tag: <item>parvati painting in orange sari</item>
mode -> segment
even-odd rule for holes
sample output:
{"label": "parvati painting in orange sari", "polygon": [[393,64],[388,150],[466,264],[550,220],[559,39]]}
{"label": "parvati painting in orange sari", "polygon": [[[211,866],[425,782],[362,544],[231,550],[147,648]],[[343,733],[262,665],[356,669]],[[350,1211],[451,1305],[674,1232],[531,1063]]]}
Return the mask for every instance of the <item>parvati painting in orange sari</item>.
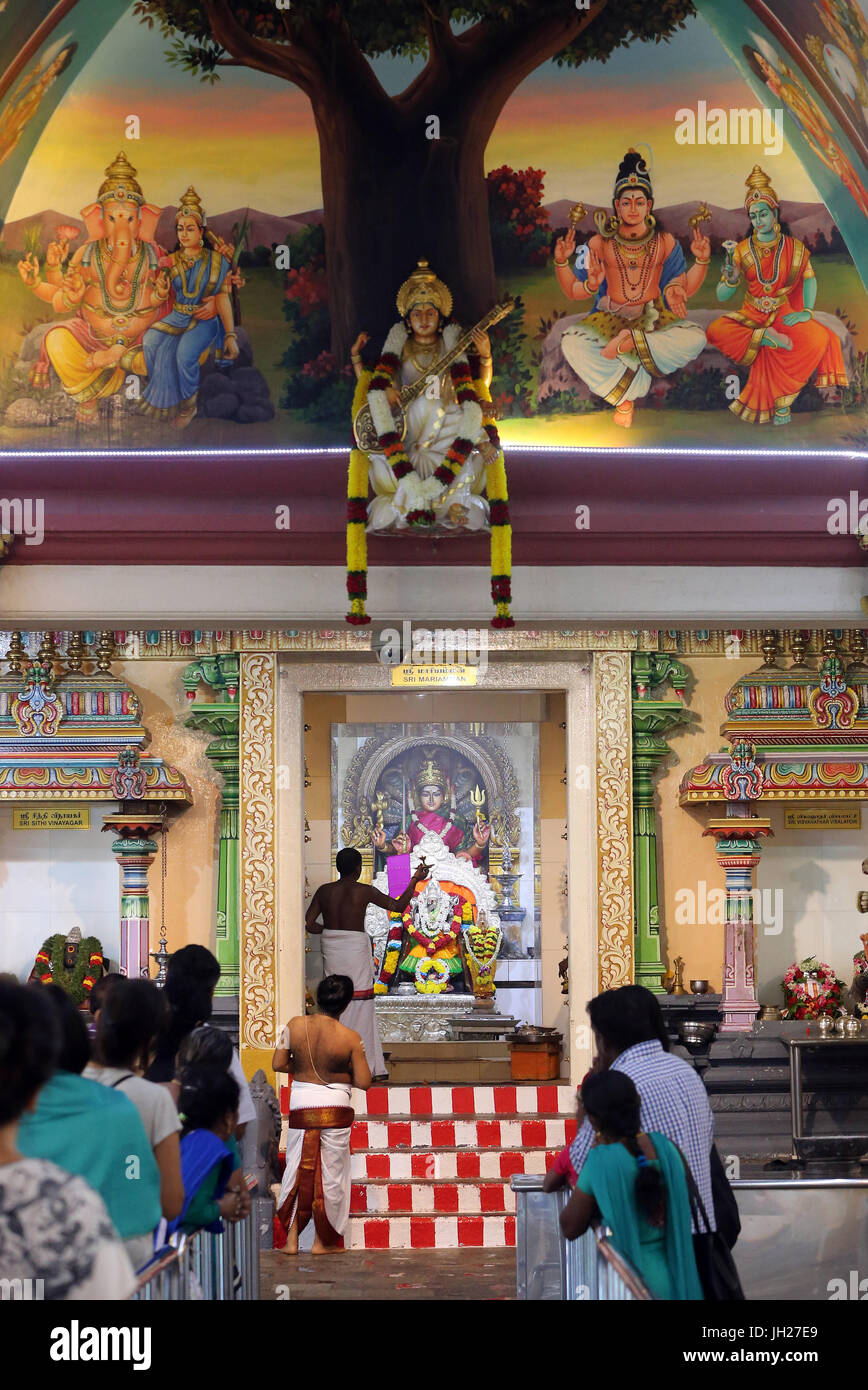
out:
{"label": "parvati painting in orange sari", "polygon": [[840,342],[836,335],[812,316],[816,298],[816,282],[808,250],[800,240],[782,234],[776,215],[778,200],[766,174],[756,166],[748,180],[746,206],[753,229],[749,237],[735,245],[727,244],[728,255],[717,291],[719,301],[731,298],[743,276],[747,290],[741,309],[728,311],[707,326],[707,341],[737,365],[749,368],[748,381],[729,409],[749,423],[789,424],[791,404],[816,371],[816,383],[819,388],[845,386],[847,382]]}

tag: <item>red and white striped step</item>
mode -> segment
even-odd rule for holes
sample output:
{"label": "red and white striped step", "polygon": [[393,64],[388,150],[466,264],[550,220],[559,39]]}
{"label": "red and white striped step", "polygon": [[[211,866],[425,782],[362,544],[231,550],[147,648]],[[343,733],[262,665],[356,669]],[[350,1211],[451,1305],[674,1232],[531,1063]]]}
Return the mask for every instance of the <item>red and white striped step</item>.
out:
{"label": "red and white striped step", "polygon": [[564,1146],[570,1121],[566,1116],[550,1118],[527,1119],[487,1118],[477,1117],[471,1120],[391,1120],[381,1123],[357,1120],[353,1128],[352,1150],[408,1150],[454,1148],[488,1149],[492,1150],[541,1148],[558,1150]]}
{"label": "red and white striped step", "polygon": [[402,1182],[354,1183],[352,1189],[351,1214],[358,1215],[404,1213],[453,1215],[462,1214],[512,1214],[515,1210],[514,1194],[508,1182],[482,1181],[471,1183],[459,1183],[444,1181],[403,1183]]}
{"label": "red and white striped step", "polygon": [[[357,1119],[353,1127],[351,1217],[345,1240],[349,1249],[454,1248],[458,1246],[501,1248],[515,1244],[515,1202],[508,1180],[514,1173],[544,1173],[557,1152],[573,1138],[576,1129],[574,1088],[555,1084],[522,1085],[373,1087],[366,1093],[353,1093]],[[288,1111],[288,1089],[280,1094],[283,1113]]]}
{"label": "red and white striped step", "polygon": [[513,1174],[544,1174],[548,1166],[545,1158],[558,1150],[532,1149],[521,1151],[486,1150],[479,1153],[463,1149],[437,1151],[431,1149],[421,1152],[406,1151],[398,1152],[352,1152],[352,1181],[377,1180],[409,1181],[413,1179],[430,1181],[483,1179],[508,1181]]}

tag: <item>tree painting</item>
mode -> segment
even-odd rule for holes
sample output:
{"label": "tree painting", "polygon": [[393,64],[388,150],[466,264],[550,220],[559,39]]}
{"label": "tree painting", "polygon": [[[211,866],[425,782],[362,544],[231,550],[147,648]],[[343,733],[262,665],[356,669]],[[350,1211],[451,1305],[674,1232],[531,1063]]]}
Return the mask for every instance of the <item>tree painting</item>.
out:
{"label": "tree painting", "polygon": [[[158,25],[171,44],[170,58],[204,80],[216,80],[226,66],[246,66],[286,80],[302,90],[310,101],[319,139],[332,355],[341,364],[360,327],[380,335],[395,315],[390,296],[421,255],[425,255],[451,287],[465,322],[479,318],[497,298],[484,161],[486,147],[505,104],[524,79],[548,59],[572,67],[606,57],[631,41],[665,41],[694,11],[690,0],[469,0],[461,5],[432,0],[240,0],[138,0],[134,11],[149,25]],[[425,60],[404,91],[388,95],[372,63],[384,54]]]}

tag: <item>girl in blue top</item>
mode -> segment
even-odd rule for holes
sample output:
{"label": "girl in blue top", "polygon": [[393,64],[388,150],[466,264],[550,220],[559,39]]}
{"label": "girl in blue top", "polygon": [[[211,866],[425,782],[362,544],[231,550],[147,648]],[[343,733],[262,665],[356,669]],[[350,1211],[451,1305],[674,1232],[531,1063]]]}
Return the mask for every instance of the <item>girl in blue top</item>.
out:
{"label": "girl in blue top", "polygon": [[583,1108],[596,1133],[596,1141],[580,1171],[576,1188],[561,1214],[561,1227],[567,1239],[575,1239],[600,1219],[612,1231],[612,1245],[632,1265],[655,1298],[667,1300],[698,1300],[703,1298],[693,1248],[690,1205],[683,1158],[678,1148],[661,1133],[640,1131],[640,1099],[633,1080],[621,1072],[607,1071],[590,1075],[582,1087]]}

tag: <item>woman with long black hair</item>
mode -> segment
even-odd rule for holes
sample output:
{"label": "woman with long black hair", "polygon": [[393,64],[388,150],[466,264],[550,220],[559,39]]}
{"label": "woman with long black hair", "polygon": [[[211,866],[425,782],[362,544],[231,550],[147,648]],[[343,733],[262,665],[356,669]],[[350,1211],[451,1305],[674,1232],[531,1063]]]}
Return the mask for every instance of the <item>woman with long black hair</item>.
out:
{"label": "woman with long black hair", "polygon": [[701,1300],[703,1296],[693,1248],[690,1207],[684,1161],[678,1148],[660,1132],[644,1133],[640,1129],[640,1097],[630,1076],[611,1069],[587,1076],[582,1088],[583,1109],[597,1136],[579,1174],[578,1182],[560,1217],[562,1229],[567,1239],[575,1239],[599,1219],[612,1230],[612,1244],[634,1268],[656,1298],[667,1300]]}

